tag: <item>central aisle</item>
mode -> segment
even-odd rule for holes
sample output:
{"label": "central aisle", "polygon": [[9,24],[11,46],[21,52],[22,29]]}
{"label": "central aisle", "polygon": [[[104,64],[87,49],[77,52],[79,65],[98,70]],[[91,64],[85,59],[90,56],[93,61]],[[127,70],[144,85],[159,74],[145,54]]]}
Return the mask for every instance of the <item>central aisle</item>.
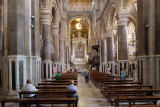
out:
{"label": "central aisle", "polygon": [[110,105],[105,97],[103,97],[101,93],[99,88],[96,88],[94,84],[93,85],[92,81],[89,81],[89,83],[85,83],[84,76],[78,75],[78,89],[79,101],[78,103],[79,107],[109,107]]}

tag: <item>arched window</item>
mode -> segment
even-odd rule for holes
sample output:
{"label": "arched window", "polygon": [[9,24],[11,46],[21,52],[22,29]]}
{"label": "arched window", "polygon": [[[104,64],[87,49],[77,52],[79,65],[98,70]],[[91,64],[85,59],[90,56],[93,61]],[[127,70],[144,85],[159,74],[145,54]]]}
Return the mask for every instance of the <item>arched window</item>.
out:
{"label": "arched window", "polygon": [[128,51],[129,59],[131,60],[135,60],[136,44],[136,39],[135,28],[135,24],[134,26],[133,22],[130,22],[128,25],[128,39],[127,37],[128,41]]}

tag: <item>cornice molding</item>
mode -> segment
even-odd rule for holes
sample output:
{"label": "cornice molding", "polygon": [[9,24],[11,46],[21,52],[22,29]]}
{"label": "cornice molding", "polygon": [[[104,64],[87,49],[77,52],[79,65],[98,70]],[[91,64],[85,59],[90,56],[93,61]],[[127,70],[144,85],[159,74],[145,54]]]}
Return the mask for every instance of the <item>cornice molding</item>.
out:
{"label": "cornice molding", "polygon": [[128,19],[128,14],[126,13],[122,13],[124,14],[118,14],[116,17],[118,21],[117,26],[127,25]]}

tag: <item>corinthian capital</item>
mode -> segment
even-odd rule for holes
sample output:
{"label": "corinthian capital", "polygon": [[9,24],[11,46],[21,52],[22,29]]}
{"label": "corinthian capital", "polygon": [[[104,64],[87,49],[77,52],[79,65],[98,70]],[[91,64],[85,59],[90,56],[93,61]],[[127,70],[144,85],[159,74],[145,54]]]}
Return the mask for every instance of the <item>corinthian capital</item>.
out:
{"label": "corinthian capital", "polygon": [[41,24],[44,24],[51,25],[52,20],[52,16],[49,14],[42,14],[41,17]]}
{"label": "corinthian capital", "polygon": [[106,33],[107,37],[112,37],[113,35],[113,28],[112,27],[108,27],[106,30]]}
{"label": "corinthian capital", "polygon": [[123,14],[125,13],[121,14],[118,14],[117,17],[118,22],[117,26],[127,25],[128,19],[128,14],[127,13]]}

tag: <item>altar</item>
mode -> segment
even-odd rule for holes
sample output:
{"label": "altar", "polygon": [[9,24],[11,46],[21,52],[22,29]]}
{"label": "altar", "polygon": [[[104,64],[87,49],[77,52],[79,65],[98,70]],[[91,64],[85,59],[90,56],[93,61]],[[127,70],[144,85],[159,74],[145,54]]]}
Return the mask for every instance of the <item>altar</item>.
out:
{"label": "altar", "polygon": [[79,36],[74,38],[74,35],[71,41],[72,43],[72,49],[71,62],[75,65],[83,65],[87,63],[88,62],[87,47],[87,39],[85,37],[81,37],[81,33],[79,31],[78,35]]}

